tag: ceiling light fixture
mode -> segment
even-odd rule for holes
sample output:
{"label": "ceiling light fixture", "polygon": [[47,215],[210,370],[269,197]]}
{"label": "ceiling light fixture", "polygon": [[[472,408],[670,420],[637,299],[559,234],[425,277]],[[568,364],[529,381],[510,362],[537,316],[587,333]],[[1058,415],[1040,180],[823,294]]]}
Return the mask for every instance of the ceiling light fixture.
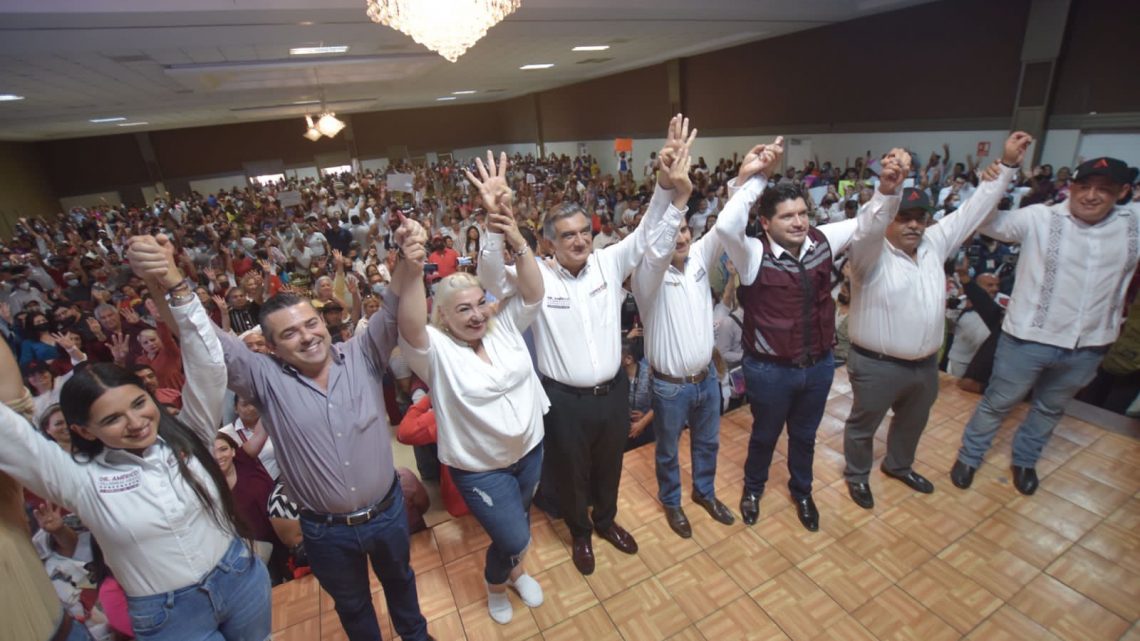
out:
{"label": "ceiling light fixture", "polygon": [[313,55],[339,53],[346,53],[350,47],[346,45],[337,45],[335,46],[318,46],[296,47],[289,49],[290,55]]}
{"label": "ceiling light fixture", "polygon": [[410,36],[413,40],[438,53],[450,62],[454,62],[486,34],[488,30],[519,8],[521,0],[436,0],[430,3],[419,0],[366,0],[367,14],[372,21],[387,26]]}
{"label": "ceiling light fixture", "polygon": [[310,115],[306,115],[305,117],[307,125],[307,129],[303,136],[307,139],[314,142],[318,140],[322,137],[322,133],[317,129]]}
{"label": "ceiling light fixture", "polygon": [[532,70],[547,69],[552,67],[555,65],[552,63],[543,63],[539,64],[530,64],[524,65],[519,67],[520,70]]}
{"label": "ceiling light fixture", "polygon": [[330,138],[335,137],[347,124],[335,117],[334,112],[326,112],[317,120],[316,127],[321,134]]}
{"label": "ceiling light fixture", "polygon": [[16,101],[23,100],[26,98],[23,96],[12,94],[0,94],[0,102],[9,101]]}
{"label": "ceiling light fixture", "polygon": [[457,99],[455,96],[443,96],[445,97],[440,97],[435,100],[439,101],[453,101]]}
{"label": "ceiling light fixture", "polygon": [[469,95],[477,93],[477,91],[475,90],[463,90],[459,91],[455,91],[451,93],[454,95]]}
{"label": "ceiling light fixture", "polygon": [[130,127],[137,126],[148,125],[149,123],[145,121],[139,121],[135,122],[130,122],[118,123],[117,126],[122,127]]}
{"label": "ceiling light fixture", "polygon": [[126,117],[107,117],[105,118],[94,118],[89,120],[90,123],[106,123],[126,121]]}
{"label": "ceiling light fixture", "polygon": [[611,47],[608,45],[584,45],[582,46],[576,46],[572,48],[572,51],[579,52],[602,51],[607,50]]}

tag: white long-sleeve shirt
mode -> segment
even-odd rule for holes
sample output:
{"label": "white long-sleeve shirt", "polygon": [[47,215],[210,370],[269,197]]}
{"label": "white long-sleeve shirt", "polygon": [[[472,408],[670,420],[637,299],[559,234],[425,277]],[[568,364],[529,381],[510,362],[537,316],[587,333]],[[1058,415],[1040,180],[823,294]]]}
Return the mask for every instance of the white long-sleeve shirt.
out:
{"label": "white long-sleeve shirt", "polygon": [[849,336],[852,343],[869,350],[906,360],[918,360],[936,353],[943,343],[946,305],[946,277],[943,265],[995,209],[1015,173],[1014,169],[1003,167],[999,179],[983,182],[972,196],[958,209],[927,229],[913,258],[892,245],[884,236],[899,207],[905,207],[900,195],[882,196],[890,206],[877,209],[863,208],[856,217],[858,226],[852,241],[848,262],[851,267],[852,294],[849,321]]}
{"label": "white long-sleeve shirt", "polygon": [[[171,591],[194,584],[218,564],[234,536],[220,528],[178,471],[175,452],[159,439],[140,456],[121,450],[106,449],[88,463],[78,463],[56,444],[45,439],[33,426],[6,406],[0,404],[0,430],[4,443],[0,450],[0,470],[22,482],[35,493],[78,514],[100,543],[109,565],[128,596],[143,596]],[[171,309],[179,327],[187,381],[183,389],[183,408],[180,418],[211,449],[220,419],[226,371],[220,345],[207,314],[195,296],[188,304]],[[195,477],[220,507],[217,487],[203,466],[193,456],[185,461]]]}
{"label": "white long-sleeve shirt", "polygon": [[1140,254],[1140,214],[1130,207],[1116,207],[1105,219],[1091,226],[1072,216],[1068,200],[1051,206],[1037,205],[999,213],[980,230],[987,235],[1002,241],[1021,243],[1014,287],[1002,327],[1003,331],[1020,339],[1067,348],[1103,346],[1115,342],[1121,326],[1126,292]]}
{"label": "white long-sleeve shirt", "polygon": [[713,306],[708,274],[724,249],[716,234],[709,233],[692,244],[688,256],[681,271],[672,264],[672,254],[647,253],[633,274],[632,289],[645,329],[645,353],[653,370],[669,376],[680,377],[698,374],[706,370],[711,359],[714,345],[713,330]]}
{"label": "white long-sleeve shirt", "polygon": [[[670,193],[658,187],[651,200],[647,214],[635,231],[617,244],[591,253],[585,265],[576,276],[558,264],[552,267],[543,262],[539,266],[544,280],[545,296],[534,326],[537,368],[540,374],[567,385],[578,387],[591,387],[609,382],[617,375],[621,354],[620,310],[625,297],[622,283],[648,252],[672,257],[678,227],[682,213],[669,202]],[[478,266],[481,282],[497,297],[504,297],[513,291],[503,260],[501,234],[489,233]]]}

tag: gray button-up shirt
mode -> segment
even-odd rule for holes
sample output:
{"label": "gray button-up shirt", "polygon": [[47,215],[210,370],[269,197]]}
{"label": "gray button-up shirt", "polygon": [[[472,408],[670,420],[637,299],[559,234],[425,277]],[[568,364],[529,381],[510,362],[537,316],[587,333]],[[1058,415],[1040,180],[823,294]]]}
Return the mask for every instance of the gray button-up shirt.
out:
{"label": "gray button-up shirt", "polygon": [[224,350],[230,390],[252,401],[261,413],[263,423],[274,443],[276,454],[290,497],[303,507],[319,513],[348,513],[381,501],[392,485],[395,475],[390,430],[383,401],[382,378],[397,335],[396,322],[397,297],[388,291],[382,308],[370,321],[366,332],[344,343],[331,345],[333,362],[330,367],[327,391],[276,358],[252,352],[238,339],[217,329]]}

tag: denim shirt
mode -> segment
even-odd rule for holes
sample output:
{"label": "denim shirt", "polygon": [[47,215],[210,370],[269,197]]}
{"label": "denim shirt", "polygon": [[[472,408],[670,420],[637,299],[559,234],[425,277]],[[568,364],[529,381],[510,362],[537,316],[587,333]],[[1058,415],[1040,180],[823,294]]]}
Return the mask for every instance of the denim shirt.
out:
{"label": "denim shirt", "polygon": [[629,393],[629,408],[631,412],[635,411],[646,412],[652,410],[652,388],[649,375],[650,368],[647,361],[644,357],[639,363],[637,373],[630,386]]}

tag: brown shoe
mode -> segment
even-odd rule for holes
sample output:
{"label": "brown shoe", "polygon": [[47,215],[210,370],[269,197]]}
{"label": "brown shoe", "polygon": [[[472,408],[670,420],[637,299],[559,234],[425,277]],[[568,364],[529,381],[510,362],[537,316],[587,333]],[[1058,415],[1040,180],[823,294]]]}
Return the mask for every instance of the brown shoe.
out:
{"label": "brown shoe", "polygon": [[575,566],[582,575],[589,575],[593,573],[595,568],[595,560],[592,548],[591,536],[587,536],[574,539],[573,544],[572,559]]}
{"label": "brown shoe", "polygon": [[597,532],[602,538],[609,542],[619,550],[627,554],[634,554],[638,552],[638,546],[631,534],[615,523],[603,532],[600,528]]}

